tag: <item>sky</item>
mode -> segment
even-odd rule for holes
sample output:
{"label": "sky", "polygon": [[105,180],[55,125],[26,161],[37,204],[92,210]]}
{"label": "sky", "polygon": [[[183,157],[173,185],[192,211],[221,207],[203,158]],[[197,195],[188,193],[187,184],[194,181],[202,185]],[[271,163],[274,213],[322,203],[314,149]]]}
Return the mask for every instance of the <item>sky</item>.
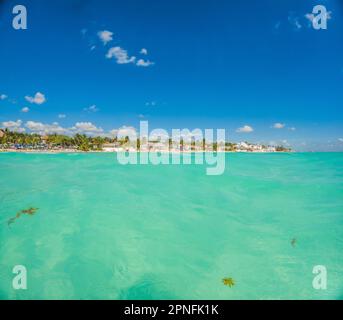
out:
{"label": "sky", "polygon": [[[130,0],[120,1],[98,0],[20,0],[0,0],[0,126],[24,132],[106,134],[122,127],[139,127],[139,120],[149,121],[149,128],[226,129],[228,140],[283,144],[299,151],[343,151],[343,0],[242,0],[238,1],[220,0]],[[315,30],[310,19],[313,7],[319,4],[325,6],[328,12],[327,30]],[[27,30],[15,30],[12,25],[13,7],[19,3],[27,8]]]}

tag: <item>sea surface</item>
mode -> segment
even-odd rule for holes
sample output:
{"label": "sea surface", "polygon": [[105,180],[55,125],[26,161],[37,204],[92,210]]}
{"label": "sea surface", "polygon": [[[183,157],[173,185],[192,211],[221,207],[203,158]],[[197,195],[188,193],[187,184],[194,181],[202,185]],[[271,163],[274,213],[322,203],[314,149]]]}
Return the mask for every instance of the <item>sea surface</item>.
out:
{"label": "sea surface", "polygon": [[[226,154],[226,169],[224,175],[207,177],[204,165],[120,165],[113,154],[27,154],[1,153],[0,158],[0,299],[343,299],[343,153]],[[12,285],[15,265],[25,266],[27,273],[27,290],[15,290]],[[327,290],[318,290],[313,287],[313,268],[318,265],[324,266],[327,271]],[[9,226],[7,222],[19,212],[32,207],[39,208],[34,215],[23,214]],[[222,278],[233,278],[234,284],[231,288],[223,284]]]}

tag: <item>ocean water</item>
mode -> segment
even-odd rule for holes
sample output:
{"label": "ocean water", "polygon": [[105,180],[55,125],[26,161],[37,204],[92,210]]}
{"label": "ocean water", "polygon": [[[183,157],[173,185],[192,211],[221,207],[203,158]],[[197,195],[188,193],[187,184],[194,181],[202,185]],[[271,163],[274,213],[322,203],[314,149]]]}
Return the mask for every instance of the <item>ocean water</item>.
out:
{"label": "ocean water", "polygon": [[[220,176],[206,176],[203,165],[119,165],[114,154],[4,154],[0,155],[0,299],[343,299],[343,153],[239,154],[226,154],[226,172]],[[12,286],[12,268],[17,265],[24,265],[27,271],[27,290],[14,290]],[[312,287],[313,269],[317,264],[327,268],[327,290],[317,290]],[[7,221],[19,211],[32,207],[40,208],[34,216],[23,215],[8,227]],[[232,277],[236,284],[231,288],[222,284],[224,277]]]}

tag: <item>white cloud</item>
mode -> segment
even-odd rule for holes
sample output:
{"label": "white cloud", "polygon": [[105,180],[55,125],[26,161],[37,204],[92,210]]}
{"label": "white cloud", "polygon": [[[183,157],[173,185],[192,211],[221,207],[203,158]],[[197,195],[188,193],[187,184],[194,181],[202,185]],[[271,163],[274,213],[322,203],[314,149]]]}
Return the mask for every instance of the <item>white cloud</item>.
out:
{"label": "white cloud", "polygon": [[146,102],[145,105],[148,106],[155,106],[158,104],[154,101],[150,101],[152,102]]}
{"label": "white cloud", "polygon": [[302,26],[297,18],[295,21],[294,19],[294,26],[297,30],[302,28]]}
{"label": "white cloud", "polygon": [[25,107],[21,109],[21,112],[26,113],[30,111],[31,110],[27,107]]}
{"label": "white cloud", "polygon": [[99,111],[99,110],[96,105],[91,105],[90,107],[84,108],[84,111],[91,112],[95,112]]}
{"label": "white cloud", "polygon": [[8,96],[4,94],[1,94],[0,96],[0,100],[4,100],[7,99]]}
{"label": "white cloud", "polygon": [[78,122],[70,129],[77,132],[78,133],[85,133],[90,134],[99,133],[103,133],[103,129],[102,128],[98,128],[93,124],[90,122]]}
{"label": "white cloud", "polygon": [[251,126],[247,125],[244,125],[244,126],[237,129],[236,132],[241,133],[249,133],[254,131],[254,130]]}
{"label": "white cloud", "polygon": [[121,126],[117,131],[117,136],[119,139],[127,136],[131,137],[135,137],[137,134],[137,132],[135,128],[131,126]]}
{"label": "white cloud", "polygon": [[113,32],[111,32],[107,30],[103,30],[98,32],[98,36],[100,39],[104,44],[105,45],[109,42],[113,40]]}
{"label": "white cloud", "polygon": [[45,95],[39,92],[37,92],[34,97],[29,96],[25,96],[25,98],[28,102],[37,104],[39,105],[44,103],[45,101],[46,103],[46,99]]}
{"label": "white cloud", "polygon": [[[123,64],[134,63],[139,67],[148,67],[154,65],[155,63],[148,60],[140,59],[136,62],[136,57],[134,56],[129,57],[127,50],[117,46],[118,47],[113,47],[109,49],[105,57],[109,59],[113,58],[117,60],[115,61],[119,64]],[[148,51],[144,48],[139,52],[142,54],[147,55]]]}
{"label": "white cloud", "polygon": [[339,142],[343,142],[343,138],[339,138],[339,140],[338,138]]}
{"label": "white cloud", "polygon": [[[119,131],[120,136],[132,136],[137,134],[135,127],[124,126],[118,129],[114,129],[106,133],[102,128],[97,126],[90,122],[77,122],[73,127],[69,127],[65,128],[60,126],[58,122],[54,122],[50,124],[46,123],[39,122],[33,121],[27,121],[24,126],[32,133],[36,133],[41,135],[58,134],[73,135],[78,133],[93,136],[101,136],[116,137]],[[15,121],[9,121],[0,123],[2,128],[7,128],[12,131],[17,132],[25,132],[26,130],[23,125],[22,119]]]}
{"label": "white cloud", "polygon": [[65,114],[59,114],[58,117],[59,119],[63,119],[67,117],[66,116]]}
{"label": "white cloud", "polygon": [[145,61],[144,59],[139,59],[136,64],[137,66],[146,67],[153,65],[154,65],[154,62],[148,61],[150,60]]}
{"label": "white cloud", "polygon": [[312,13],[307,13],[306,15],[305,13],[305,18],[309,20],[311,22],[312,22],[314,18],[314,14]]}
{"label": "white cloud", "polygon": [[294,13],[290,13],[288,17],[288,22],[293,26],[294,30],[300,30],[302,27],[302,25],[301,25],[299,17],[294,15]]}
{"label": "white cloud", "polygon": [[16,121],[12,121],[2,122],[3,127],[5,128],[12,129],[21,127],[22,121],[23,120],[18,120]]}
{"label": "white cloud", "polygon": [[129,57],[127,52],[126,50],[121,48],[122,47],[111,47],[106,55],[106,56],[108,59],[115,58],[117,63],[120,64],[134,63],[136,59],[136,57],[132,56],[133,57]]}
{"label": "white cloud", "polygon": [[285,124],[281,123],[274,123],[273,128],[276,129],[281,129],[285,127]]}
{"label": "white cloud", "polygon": [[118,132],[118,130],[116,129],[112,129],[114,130],[109,131],[109,135],[113,137],[116,137]]}
{"label": "white cloud", "polygon": [[55,122],[51,124],[46,124],[39,122],[32,121],[28,121],[25,125],[29,130],[35,133],[38,133],[42,135],[47,134],[54,134],[52,133],[61,134],[67,134],[69,133],[68,129],[66,129],[60,126],[59,125],[57,122]]}
{"label": "white cloud", "polygon": [[294,131],[297,129],[294,127],[290,127],[289,130]]}
{"label": "white cloud", "polygon": [[142,48],[140,52],[140,54],[147,55],[148,53],[147,49],[143,48]]}

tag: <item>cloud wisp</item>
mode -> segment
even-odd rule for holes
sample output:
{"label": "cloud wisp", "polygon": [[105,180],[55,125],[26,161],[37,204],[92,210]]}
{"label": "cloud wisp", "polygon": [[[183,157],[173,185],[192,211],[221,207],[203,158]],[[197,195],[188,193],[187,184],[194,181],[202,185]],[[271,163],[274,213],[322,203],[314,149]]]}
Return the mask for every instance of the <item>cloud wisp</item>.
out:
{"label": "cloud wisp", "polygon": [[96,127],[93,123],[89,122],[77,122],[70,130],[74,132],[75,133],[82,133],[91,135],[94,134],[100,134],[104,132],[104,130],[100,127],[101,128]]}
{"label": "cloud wisp", "polygon": [[279,123],[274,123],[272,127],[272,128],[277,129],[282,129],[286,126],[285,125],[284,123],[281,123],[277,122]]}
{"label": "cloud wisp", "polygon": [[254,131],[254,130],[251,126],[247,125],[244,125],[244,126],[237,129],[236,132],[239,133],[250,133]]}
{"label": "cloud wisp", "polygon": [[146,48],[142,48],[140,52],[140,54],[145,55],[149,54],[148,53],[147,49]]}
{"label": "cloud wisp", "polygon": [[103,136],[104,135],[108,135],[110,134],[105,132],[102,128],[97,126],[90,122],[76,122],[74,126],[65,128],[61,126],[58,122],[49,123],[45,123],[37,121],[28,121],[24,124],[22,120],[17,120],[15,121],[6,121],[1,123],[1,128],[7,128],[12,131],[17,132],[24,132],[28,130],[31,133],[36,133],[42,135],[56,134],[67,135],[71,136],[78,133],[92,136],[97,135]]}
{"label": "cloud wisp", "polygon": [[123,64],[134,63],[136,59],[136,57],[134,56],[129,57],[127,50],[124,49],[118,46],[117,47],[113,47],[109,49],[106,55],[107,60],[108,59],[112,59],[113,58],[116,60],[117,64]]}
{"label": "cloud wisp", "polygon": [[149,101],[151,102],[147,102],[146,101],[145,106],[147,106],[150,107],[148,106],[154,107],[158,104],[157,103],[156,101]]}
{"label": "cloud wisp", "polygon": [[[134,55],[129,55],[128,50],[120,46],[116,45],[109,48],[104,56],[108,59],[114,59],[117,64],[123,65],[128,64],[132,64],[138,67],[148,67],[156,64],[148,59],[138,58]],[[97,31],[97,37],[105,46],[112,41],[113,41],[113,37],[114,33],[108,30]],[[148,56],[148,50],[144,47],[137,53],[144,56]],[[90,41],[89,45],[91,51],[95,50],[96,48],[94,41]],[[86,33],[84,31],[83,36],[85,37]]]}
{"label": "cloud wisp", "polygon": [[23,120],[18,120],[16,121],[8,121],[2,122],[2,127],[5,128],[6,128],[12,131],[20,133],[25,132],[25,128],[23,128],[21,127],[23,122],[21,121]]}
{"label": "cloud wisp", "polygon": [[[312,27],[313,22],[315,18],[315,15],[312,13],[308,13],[303,16],[309,21],[308,27]],[[325,20],[330,20],[332,17],[332,11],[328,11],[323,14],[324,15],[323,18],[327,19]]]}
{"label": "cloud wisp", "polygon": [[148,61],[150,60],[139,59],[136,64],[137,66],[144,67],[148,67],[154,65],[154,62]]}
{"label": "cloud wisp", "polygon": [[104,31],[99,31],[97,34],[99,38],[103,43],[105,45],[111,41],[113,40],[113,32],[106,30],[102,30]]}
{"label": "cloud wisp", "polygon": [[29,102],[33,104],[37,104],[40,105],[46,102],[46,98],[44,94],[40,92],[38,92],[33,96],[35,97],[29,96],[25,96],[25,99]]}
{"label": "cloud wisp", "polygon": [[84,111],[92,113],[98,112],[100,110],[99,107],[98,109],[96,105],[92,105],[88,107],[83,109]]}

